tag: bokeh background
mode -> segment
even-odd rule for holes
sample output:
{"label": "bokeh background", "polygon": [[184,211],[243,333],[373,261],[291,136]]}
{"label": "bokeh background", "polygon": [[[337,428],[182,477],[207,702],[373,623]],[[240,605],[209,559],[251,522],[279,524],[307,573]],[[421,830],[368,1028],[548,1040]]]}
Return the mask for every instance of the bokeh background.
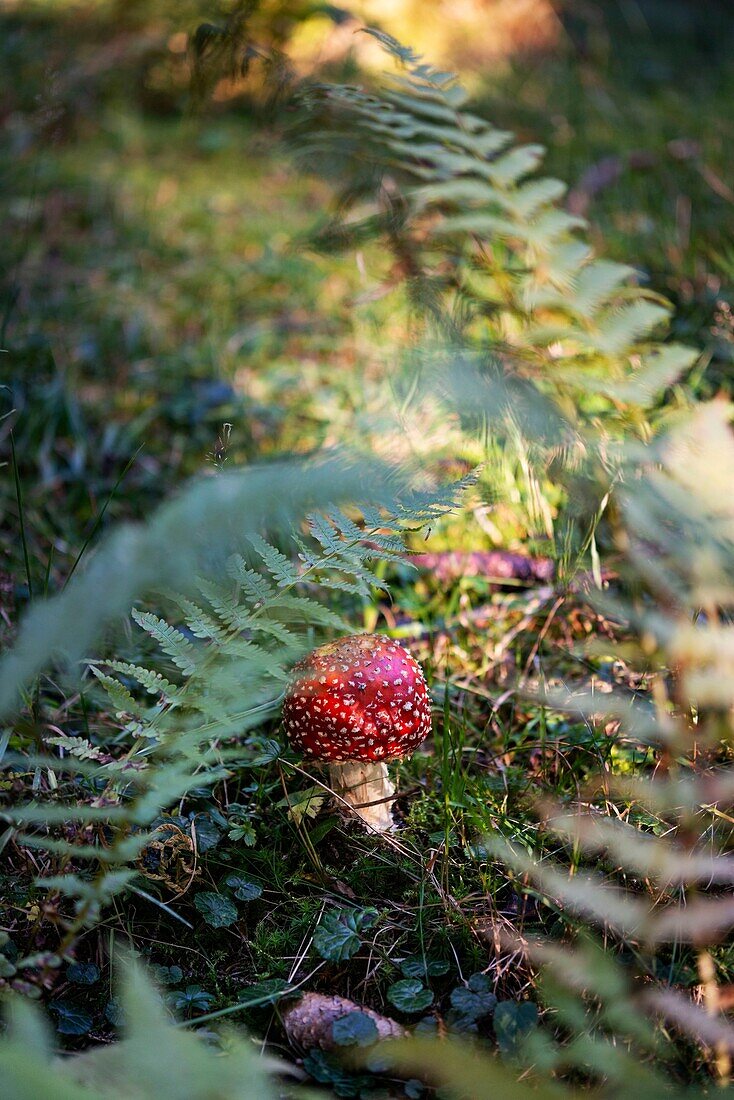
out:
{"label": "bokeh background", "polygon": [[[81,4],[64,0],[4,0],[0,5],[3,269],[0,285],[0,393],[21,414],[0,423],[4,445],[13,421],[34,570],[52,581],[67,571],[92,523],[104,527],[122,516],[143,517],[180,479],[212,463],[225,422],[234,425],[226,443],[231,461],[246,462],[285,451],[301,453],[348,438],[358,427],[406,325],[385,259],[376,252],[346,257],[320,256],[304,242],[330,209],[329,182],[302,172],[285,142],[293,115],[275,67],[261,59],[285,54],[295,76],[368,82],[385,61],[374,43],[354,31],[365,22],[380,26],[462,75],[478,111],[527,140],[548,146],[547,172],[569,182],[568,206],[591,221],[593,244],[607,255],[634,264],[643,280],[675,302],[675,334],[704,348],[703,368],[693,382],[702,397],[730,387],[734,208],[731,101],[734,90],[733,29],[724,0],[366,0],[348,7],[267,0],[246,10],[252,58],[247,73],[210,78],[204,97],[193,95],[190,36],[202,23],[225,24],[233,9],[201,1],[127,0]],[[5,573],[17,575],[20,550],[12,531],[16,489],[5,480]],[[522,541],[533,534],[516,523],[495,531],[496,541]]]}

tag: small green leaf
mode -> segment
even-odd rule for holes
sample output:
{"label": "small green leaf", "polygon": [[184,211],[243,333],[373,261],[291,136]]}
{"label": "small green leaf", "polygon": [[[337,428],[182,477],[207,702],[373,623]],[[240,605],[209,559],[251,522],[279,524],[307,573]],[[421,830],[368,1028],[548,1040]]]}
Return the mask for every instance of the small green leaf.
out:
{"label": "small green leaf", "polygon": [[100,971],[96,964],[92,963],[74,963],[69,966],[67,970],[67,976],[70,981],[82,985],[91,985],[97,982],[100,976]]}
{"label": "small green leaf", "polygon": [[433,1001],[433,995],[432,991],[424,987],[422,982],[417,979],[404,979],[393,984],[387,991],[388,998],[395,1007],[404,1012],[411,1013],[421,1012],[431,1005]]}
{"label": "small green leaf", "polygon": [[374,1090],[375,1078],[366,1074],[357,1074],[351,1073],[337,1062],[336,1058],[320,1050],[315,1049],[308,1052],[303,1061],[303,1067],[310,1076],[320,1083],[331,1085],[336,1096],[347,1098],[367,1097]]}
{"label": "small green leaf", "polygon": [[255,756],[248,760],[243,761],[241,767],[258,767],[267,765],[280,757],[282,749],[279,743],[273,739],[269,739],[263,743],[260,750]]}
{"label": "small green leaf", "polygon": [[249,847],[254,847],[257,838],[254,827],[248,823],[235,826],[229,829],[228,834],[229,839],[236,842],[240,841]]}
{"label": "small green leaf", "polygon": [[116,1027],[121,1027],[124,1023],[124,1011],[119,1001],[115,997],[107,1003],[104,1010],[104,1014],[109,1023]]}
{"label": "small green leaf", "polygon": [[403,960],[400,965],[403,975],[407,978],[416,978],[424,981],[429,977],[436,977],[445,975],[450,970],[450,964],[447,960],[414,957]]}
{"label": "small green leaf", "polygon": [[214,995],[205,991],[198,985],[187,985],[184,990],[172,990],[166,996],[166,1001],[174,1010],[189,1013],[194,1010],[206,1011],[215,1000]]}
{"label": "small green leaf", "polygon": [[445,1015],[445,1021],[448,1026],[451,1033],[463,1036],[472,1035],[478,1033],[478,1022],[473,1016],[462,1014],[453,1009]]}
{"label": "small green leaf", "polygon": [[226,896],[212,892],[200,892],[195,896],[194,903],[208,925],[214,928],[228,927],[236,922],[238,918],[237,906]]}
{"label": "small green leaf", "polygon": [[197,847],[200,853],[204,853],[214,848],[219,842],[222,836],[221,832],[207,814],[199,814],[193,820],[192,825],[195,830]]}
{"label": "small green leaf", "polygon": [[310,842],[315,846],[330,832],[337,826],[338,822],[337,817],[329,817],[315,825],[308,833]]}
{"label": "small green leaf", "polygon": [[226,886],[230,888],[238,900],[246,902],[253,901],[262,895],[262,886],[237,875],[233,874],[227,876],[224,881]]}
{"label": "small green leaf", "polygon": [[459,986],[452,991],[450,999],[452,1006],[460,1016],[468,1022],[474,1022],[493,1011],[498,999],[489,991],[489,981],[484,974],[474,974],[468,980],[466,986]]}
{"label": "small green leaf", "polygon": [[61,999],[49,1003],[49,1009],[57,1018],[56,1029],[61,1034],[72,1036],[82,1036],[87,1034],[92,1026],[92,1016],[84,1009],[69,1001]]}
{"label": "small green leaf", "polygon": [[379,1035],[376,1024],[367,1013],[355,1010],[335,1020],[332,1025],[332,1037],[337,1046],[368,1046],[378,1041]]}
{"label": "small green leaf", "polygon": [[302,824],[305,819],[314,818],[318,815],[326,800],[322,788],[313,786],[296,795],[292,795],[284,801],[288,808],[288,816],[297,826]]}
{"label": "small green leaf", "polygon": [[157,965],[153,965],[150,970],[157,982],[162,985],[177,985],[183,978],[183,971],[179,966],[175,965],[169,966]]}
{"label": "small green leaf", "polygon": [[325,914],[320,923],[315,930],[313,939],[314,947],[323,958],[333,962],[340,962],[351,958],[359,949],[361,943],[359,933],[371,924],[377,915],[375,910],[363,910],[345,909],[340,911]]}

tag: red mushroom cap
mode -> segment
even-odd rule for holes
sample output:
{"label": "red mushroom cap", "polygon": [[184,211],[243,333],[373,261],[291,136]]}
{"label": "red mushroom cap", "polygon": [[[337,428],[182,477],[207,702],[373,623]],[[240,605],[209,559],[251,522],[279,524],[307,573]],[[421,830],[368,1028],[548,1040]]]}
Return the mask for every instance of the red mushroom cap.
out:
{"label": "red mushroom cap", "polygon": [[424,675],[419,665],[399,643],[383,635],[363,634],[346,637],[318,648],[296,665],[285,696],[283,715],[285,729],[292,745],[314,760],[344,761],[349,760],[380,761],[409,754],[428,736],[431,728],[430,702]]}

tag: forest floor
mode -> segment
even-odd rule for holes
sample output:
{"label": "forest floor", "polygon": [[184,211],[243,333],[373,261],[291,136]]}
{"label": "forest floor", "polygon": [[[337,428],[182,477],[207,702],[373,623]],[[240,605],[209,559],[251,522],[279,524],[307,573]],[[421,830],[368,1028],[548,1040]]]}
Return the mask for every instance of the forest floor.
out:
{"label": "forest floor", "polygon": [[[56,591],[87,547],[121,519],[141,520],[187,478],[225,461],[234,466],[341,442],[407,322],[380,254],[320,256],[304,242],[329,209],[329,184],[301,172],[281,143],[282,123],[238,101],[191,115],[169,69],[176,42],[144,66],[133,35],[65,21],[65,6],[28,9],[21,4],[0,13],[0,61],[11,77],[0,101],[5,121],[0,215],[5,229],[6,275],[0,289],[0,378],[16,412],[0,425],[14,477],[2,485],[2,641],[8,645],[31,594]],[[557,855],[536,808],[543,797],[572,798],[600,772],[626,773],[646,764],[646,749],[612,739],[601,722],[570,720],[526,699],[523,686],[558,681],[643,692],[647,686],[619,658],[582,655],[581,642],[592,636],[618,646],[621,630],[589,605],[582,589],[562,591],[546,573],[496,582],[497,561],[479,561],[474,572],[450,561],[447,550],[546,554],[550,534],[524,506],[526,490],[512,470],[505,503],[474,498],[467,514],[414,539],[414,548],[437,556],[391,577],[391,597],[365,605],[353,629],[387,631],[405,640],[425,666],[437,703],[434,741],[397,769],[401,830],[393,844],[377,845],[339,817],[288,813],[309,779],[284,775],[277,761],[192,794],[165,822],[196,841],[195,875],[190,876],[189,848],[162,873],[154,858],[140,869],[145,893],[125,895],[74,947],[82,969],[62,970],[43,989],[70,1050],[114,1035],[109,943],[126,938],[152,963],[177,1012],[196,1019],[224,1010],[279,1047],[278,1003],[237,1010],[237,1004],[298,986],[343,995],[429,1029],[469,1030],[494,1039],[485,993],[516,1004],[534,996],[534,974],[496,941],[497,925],[572,935],[580,922],[487,861],[480,837],[491,831]],[[703,366],[690,384],[701,397],[731,390],[734,309],[734,63],[720,42],[688,54],[681,38],[629,33],[615,23],[605,34],[577,31],[552,56],[511,58],[486,78],[476,107],[498,124],[549,147],[546,169],[570,184],[569,205],[589,218],[596,249],[635,268],[675,305],[675,336],[701,348]],[[48,870],[40,855],[12,849],[0,875],[1,925],[11,936],[7,954],[54,949],[55,919],[33,877]],[[54,685],[42,689],[15,736],[31,747],[56,723],[104,742],[115,719],[82,695],[60,701]],[[358,940],[353,954],[314,950],[313,933],[326,914],[351,911]],[[225,926],[195,899],[213,892],[235,901],[238,919]],[[673,980],[688,989],[700,981],[691,958],[674,950],[666,962]],[[39,780],[16,766],[0,789],[13,798]],[[325,1063],[311,1069],[350,1094],[349,1074]],[[470,1013],[458,1011],[456,991],[470,989],[478,998]],[[734,981],[734,952],[722,948],[716,962]],[[423,983],[413,993],[389,994],[404,978]],[[17,538],[20,495],[24,538]],[[277,722],[260,732],[278,738]]]}

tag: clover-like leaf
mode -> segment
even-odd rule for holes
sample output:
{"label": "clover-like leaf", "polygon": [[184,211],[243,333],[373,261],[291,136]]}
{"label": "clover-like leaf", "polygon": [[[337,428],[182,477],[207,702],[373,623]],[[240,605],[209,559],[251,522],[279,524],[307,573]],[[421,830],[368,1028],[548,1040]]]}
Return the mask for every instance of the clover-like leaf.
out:
{"label": "clover-like leaf", "polygon": [[238,911],[233,901],[224,895],[211,892],[199,892],[194,899],[194,903],[208,925],[214,928],[228,927],[236,922],[238,918]]}
{"label": "clover-like leaf", "polygon": [[264,766],[274,761],[281,755],[282,751],[281,745],[275,739],[268,739],[262,743],[259,753],[252,758],[241,763],[241,767],[257,767]]}
{"label": "clover-like leaf", "polygon": [[247,847],[254,847],[257,837],[256,831],[253,826],[249,823],[242,822],[229,829],[227,834],[230,840],[235,841],[242,841]]}
{"label": "clover-like leaf", "polygon": [[452,1006],[460,1016],[465,1018],[467,1022],[473,1022],[491,1013],[497,1003],[497,999],[489,990],[489,981],[484,974],[475,974],[470,977],[465,986],[459,986],[452,991],[450,999]]}
{"label": "clover-like leaf", "polygon": [[374,1020],[366,1013],[359,1010],[355,1010],[344,1015],[335,1020],[332,1025],[332,1037],[337,1046],[369,1046],[377,1041],[379,1034]]}
{"label": "clover-like leaf", "polygon": [[170,966],[158,965],[152,965],[150,970],[157,982],[162,985],[177,985],[183,978],[183,971],[179,966],[175,965]]}
{"label": "clover-like leaf", "polygon": [[413,1031],[413,1035],[426,1036],[432,1038],[437,1036],[439,1027],[437,1018],[433,1015],[428,1015],[420,1019],[415,1025]]}
{"label": "clover-like leaf", "polygon": [[361,944],[360,932],[371,924],[377,915],[375,910],[344,909],[340,911],[325,914],[320,923],[315,930],[313,940],[314,946],[323,959],[333,962],[340,962],[349,959],[358,951]]}
{"label": "clover-like leaf", "polygon": [[125,1022],[124,1011],[120,1002],[117,998],[112,998],[106,1005],[104,1009],[104,1015],[109,1022],[115,1027],[121,1027]]}
{"label": "clover-like leaf", "polygon": [[91,985],[96,983],[99,979],[100,975],[100,971],[97,965],[93,963],[72,963],[67,970],[67,976],[70,981],[82,985]]}
{"label": "clover-like leaf", "polygon": [[400,1010],[407,1013],[414,1013],[421,1012],[433,1003],[433,992],[426,988],[419,979],[403,979],[393,984],[387,991],[388,998],[393,1005]]}
{"label": "clover-like leaf", "polygon": [[262,886],[236,874],[231,874],[226,877],[224,881],[226,886],[230,888],[238,900],[246,902],[255,900],[262,895]]}
{"label": "clover-like leaf", "polygon": [[196,833],[196,838],[197,848],[200,853],[206,852],[214,848],[220,841],[222,834],[220,830],[216,825],[208,814],[197,814],[193,821],[193,827]]}
{"label": "clover-like leaf", "polygon": [[82,1036],[87,1034],[92,1026],[92,1017],[90,1013],[72,1002],[63,999],[59,999],[49,1003],[49,1009],[56,1017],[56,1028],[59,1033],[70,1036]]}
{"label": "clover-like leaf", "polygon": [[188,1012],[196,1010],[206,1011],[215,1000],[214,995],[205,991],[198,985],[187,985],[184,990],[173,990],[167,994],[166,1001],[174,1010]]}
{"label": "clover-like leaf", "polygon": [[450,963],[446,960],[416,957],[412,957],[403,960],[400,965],[401,971],[406,978],[416,978],[424,981],[429,977],[437,977],[445,975],[450,970]]}
{"label": "clover-like leaf", "polygon": [[359,1074],[351,1073],[332,1056],[318,1049],[314,1049],[308,1052],[303,1061],[303,1067],[310,1076],[320,1083],[331,1085],[336,1096],[346,1098],[356,1098],[368,1095],[370,1091],[374,1089],[375,1079],[367,1074]]}

